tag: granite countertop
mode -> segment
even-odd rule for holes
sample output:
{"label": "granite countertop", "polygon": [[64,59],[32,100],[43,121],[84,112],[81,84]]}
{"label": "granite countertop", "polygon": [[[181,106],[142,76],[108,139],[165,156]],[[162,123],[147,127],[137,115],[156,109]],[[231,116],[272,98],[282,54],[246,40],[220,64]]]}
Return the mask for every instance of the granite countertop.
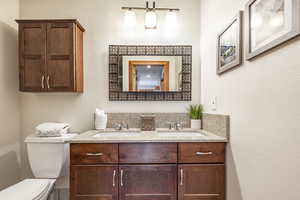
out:
{"label": "granite countertop", "polygon": [[201,130],[196,130],[186,129],[178,131],[171,131],[168,129],[158,129],[152,132],[142,132],[138,129],[131,129],[127,130],[117,131],[113,129],[107,129],[102,131],[92,130],[88,131],[76,136],[69,139],[68,142],[71,143],[141,143],[162,142],[166,143],[175,142],[228,142],[228,139],[224,137],[221,137],[207,131]]}

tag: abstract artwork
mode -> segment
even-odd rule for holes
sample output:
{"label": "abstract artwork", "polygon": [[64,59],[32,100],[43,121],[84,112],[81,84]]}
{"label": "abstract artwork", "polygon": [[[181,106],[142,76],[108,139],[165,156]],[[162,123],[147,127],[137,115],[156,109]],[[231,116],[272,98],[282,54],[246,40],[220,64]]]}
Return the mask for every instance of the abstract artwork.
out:
{"label": "abstract artwork", "polygon": [[299,35],[299,0],[250,0],[246,6],[247,36],[247,50],[246,55],[248,60],[261,54],[269,50],[298,35]]}

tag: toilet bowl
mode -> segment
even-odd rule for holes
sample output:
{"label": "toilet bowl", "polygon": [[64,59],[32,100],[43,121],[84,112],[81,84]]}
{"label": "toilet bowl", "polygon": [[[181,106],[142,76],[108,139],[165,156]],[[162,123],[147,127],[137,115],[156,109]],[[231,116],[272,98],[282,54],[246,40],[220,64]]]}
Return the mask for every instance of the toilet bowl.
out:
{"label": "toilet bowl", "polygon": [[67,162],[67,158],[69,151],[69,146],[66,141],[77,134],[67,134],[60,137],[39,137],[35,135],[28,136],[25,140],[27,146],[27,150],[29,162],[33,173],[36,179],[26,179],[4,190],[0,191],[0,199],[7,200],[47,200],[53,191],[56,180],[63,174],[66,169],[65,166]]}

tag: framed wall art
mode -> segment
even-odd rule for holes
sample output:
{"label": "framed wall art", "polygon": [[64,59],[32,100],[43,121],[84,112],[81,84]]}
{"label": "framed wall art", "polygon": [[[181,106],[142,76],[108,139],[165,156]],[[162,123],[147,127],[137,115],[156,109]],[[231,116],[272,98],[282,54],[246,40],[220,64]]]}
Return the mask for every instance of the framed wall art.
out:
{"label": "framed wall art", "polygon": [[238,66],[242,64],[242,17],[243,13],[241,10],[228,25],[222,30],[218,36],[217,41],[217,74],[221,75],[221,74]]}
{"label": "framed wall art", "polygon": [[300,0],[250,0],[246,6],[246,55],[247,61],[279,45],[299,35],[300,33]]}

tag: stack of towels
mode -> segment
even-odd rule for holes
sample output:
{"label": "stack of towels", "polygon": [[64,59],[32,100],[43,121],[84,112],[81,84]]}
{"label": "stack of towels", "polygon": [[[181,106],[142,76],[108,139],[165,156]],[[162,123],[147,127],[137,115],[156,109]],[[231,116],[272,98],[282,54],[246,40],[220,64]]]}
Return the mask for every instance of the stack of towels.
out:
{"label": "stack of towels", "polygon": [[43,123],[39,125],[34,129],[36,130],[36,134],[41,137],[59,137],[64,134],[67,134],[69,131],[69,124],[65,123]]}

